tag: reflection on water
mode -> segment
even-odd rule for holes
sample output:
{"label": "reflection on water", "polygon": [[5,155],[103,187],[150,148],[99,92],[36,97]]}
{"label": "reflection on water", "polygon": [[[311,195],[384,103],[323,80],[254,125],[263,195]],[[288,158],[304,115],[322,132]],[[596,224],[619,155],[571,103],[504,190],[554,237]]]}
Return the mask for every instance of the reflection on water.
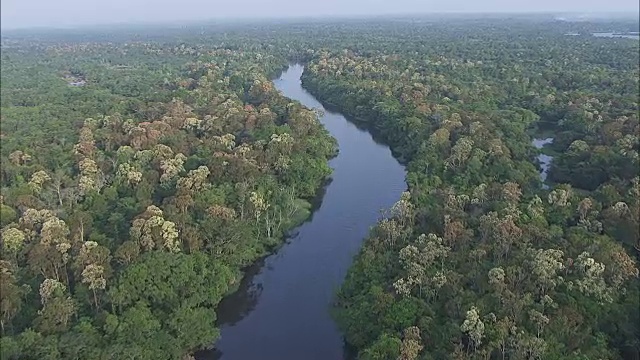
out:
{"label": "reflection on water", "polygon": [[253,282],[253,278],[257,275],[264,264],[265,258],[262,258],[246,270],[245,275],[241,282],[237,291],[223,299],[218,306],[218,316],[217,320],[219,324],[226,324],[233,325],[239,321],[250,312],[253,310],[262,291],[262,284]]}
{"label": "reflection on water", "polygon": [[[217,326],[232,326],[241,320],[253,310],[263,289],[263,284],[259,280],[258,276],[261,270],[268,265],[266,261],[269,256],[265,256],[244,270],[244,276],[239,286],[237,291],[223,298],[219,304],[217,310]],[[312,206],[310,210],[310,215],[303,224],[312,221],[315,213],[321,206],[327,188],[331,183],[333,179],[329,178],[325,182],[316,195],[312,202]],[[298,235],[299,227],[290,231],[287,237],[286,243],[294,241]]]}
{"label": "reflection on water", "polygon": [[[552,161],[553,157],[545,154],[541,154],[536,158],[539,160],[541,169],[540,173],[540,177],[543,183],[542,188],[547,189],[550,187],[546,184],[545,184]],[[533,145],[538,149],[542,149],[545,145],[553,143],[554,138],[546,138],[544,139],[533,139]]]}

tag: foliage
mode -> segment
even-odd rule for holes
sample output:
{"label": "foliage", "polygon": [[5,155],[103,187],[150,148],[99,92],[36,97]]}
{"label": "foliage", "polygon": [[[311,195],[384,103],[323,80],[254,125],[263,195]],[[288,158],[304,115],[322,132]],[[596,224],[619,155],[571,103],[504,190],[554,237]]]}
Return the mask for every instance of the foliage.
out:
{"label": "foliage", "polygon": [[327,160],[335,154],[335,143],[312,111],[279,95],[269,80],[287,61],[277,54],[262,53],[248,46],[244,49],[175,45],[154,41],[123,43],[60,40],[49,42],[22,40],[2,49],[2,298],[2,358],[104,358],[175,359],[213,345],[219,335],[214,310],[220,299],[238,286],[242,269],[281,242],[285,232],[309,216],[308,203],[330,174]]}
{"label": "foliage", "polygon": [[[371,232],[337,296],[337,321],[362,359],[506,358],[513,359],[620,358],[640,351],[638,266],[634,252],[640,248],[640,187],[638,177],[638,41],[590,36],[600,30],[637,31],[637,21],[558,22],[542,16],[445,20],[413,18],[193,27],[2,33],[0,216],[3,255],[0,261],[1,357],[9,359],[109,358],[174,359],[212,345],[217,337],[214,309],[220,299],[238,285],[242,268],[273,248],[288,230],[308,215],[308,203],[331,171],[326,161],[336,153],[335,144],[312,111],[281,96],[269,81],[292,60],[306,63],[303,85],[316,96],[362,123],[386,143],[407,167],[409,190]],[[552,133],[555,141],[544,150],[554,156],[550,190],[541,187],[532,137]]]}
{"label": "foliage", "polygon": [[[638,266],[632,254],[640,245],[638,214],[638,41],[610,41],[582,36],[574,38],[563,35],[563,25],[526,23],[500,34],[501,23],[442,30],[436,25],[428,36],[417,24],[413,30],[427,39],[421,44],[402,26],[397,31],[404,44],[383,48],[384,35],[372,38],[370,48],[331,49],[313,54],[303,78],[303,85],[318,97],[357,119],[383,138],[407,165],[411,212],[381,220],[370,235],[338,294],[337,317],[349,343],[359,349],[359,358],[513,358],[619,358],[640,350],[638,320]],[[543,189],[534,165],[538,151],[531,145],[533,136],[547,131],[557,133],[551,148],[556,154],[550,177],[556,184],[549,190]],[[410,350],[400,351],[399,343],[408,327],[417,327],[420,331]]]}

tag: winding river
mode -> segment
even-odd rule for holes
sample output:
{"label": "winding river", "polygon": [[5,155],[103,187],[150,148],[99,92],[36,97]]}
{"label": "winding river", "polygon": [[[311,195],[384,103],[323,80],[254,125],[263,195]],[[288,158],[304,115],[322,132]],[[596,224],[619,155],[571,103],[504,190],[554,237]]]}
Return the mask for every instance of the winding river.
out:
{"label": "winding river", "polygon": [[302,88],[300,80],[304,67],[298,64],[290,66],[274,84],[287,97],[299,101],[307,107],[324,109],[324,115],[320,120],[337,140],[340,152],[330,163],[333,170],[332,178],[325,189],[321,202],[309,220],[298,228],[284,246],[249,270],[239,290],[222,301],[218,309],[221,337],[215,346],[215,354],[206,357],[227,360],[286,360],[290,359],[319,360],[337,360],[345,358],[342,335],[330,315],[331,304],[335,294],[369,230],[380,217],[380,210],[388,208],[399,199],[402,192],[406,189],[404,168],[393,157],[388,147],[375,141],[369,133],[350,122],[341,114],[327,110],[311,95]]}

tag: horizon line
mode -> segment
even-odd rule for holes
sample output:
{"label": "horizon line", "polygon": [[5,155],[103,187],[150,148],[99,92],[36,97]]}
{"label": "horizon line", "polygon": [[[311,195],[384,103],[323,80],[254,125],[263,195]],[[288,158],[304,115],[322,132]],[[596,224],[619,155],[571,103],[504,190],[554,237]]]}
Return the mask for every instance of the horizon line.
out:
{"label": "horizon line", "polygon": [[47,25],[19,26],[2,27],[4,21],[0,21],[0,31],[75,30],[109,27],[109,26],[120,27],[176,25],[193,25],[197,26],[212,25],[219,23],[237,23],[275,21],[316,20],[342,20],[365,19],[396,18],[415,18],[435,16],[479,16],[496,15],[500,16],[517,15],[547,15],[559,17],[565,15],[570,16],[589,17],[596,14],[597,18],[592,17],[585,20],[605,19],[613,15],[628,17],[638,21],[638,9],[632,10],[602,11],[564,11],[544,10],[522,11],[477,11],[473,12],[457,11],[446,11],[415,13],[404,12],[400,13],[374,14],[337,14],[278,16],[254,16],[216,17],[197,19],[154,20],[148,21],[141,20],[105,22],[90,24]]}

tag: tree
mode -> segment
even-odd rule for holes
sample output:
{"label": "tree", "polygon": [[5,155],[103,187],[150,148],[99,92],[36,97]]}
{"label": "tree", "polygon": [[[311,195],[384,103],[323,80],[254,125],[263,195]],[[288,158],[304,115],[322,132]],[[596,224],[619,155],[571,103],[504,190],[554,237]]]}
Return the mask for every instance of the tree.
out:
{"label": "tree", "polygon": [[468,337],[469,341],[469,345],[475,350],[481,345],[484,335],[485,327],[479,316],[478,310],[476,307],[472,307],[466,314],[466,318],[460,328]]}
{"label": "tree", "polygon": [[38,315],[36,322],[40,331],[46,334],[67,331],[72,317],[76,312],[76,306],[73,300],[66,293],[67,289],[65,285],[54,279],[45,279],[40,286],[39,292],[41,297],[42,309],[38,311]]}
{"label": "tree", "polygon": [[26,292],[25,288],[19,286],[18,279],[15,275],[15,265],[13,265],[9,262],[1,259],[0,264],[0,308],[1,314],[0,329],[4,336],[6,327],[11,325],[12,320],[20,310],[22,307],[23,299],[22,299]]}

